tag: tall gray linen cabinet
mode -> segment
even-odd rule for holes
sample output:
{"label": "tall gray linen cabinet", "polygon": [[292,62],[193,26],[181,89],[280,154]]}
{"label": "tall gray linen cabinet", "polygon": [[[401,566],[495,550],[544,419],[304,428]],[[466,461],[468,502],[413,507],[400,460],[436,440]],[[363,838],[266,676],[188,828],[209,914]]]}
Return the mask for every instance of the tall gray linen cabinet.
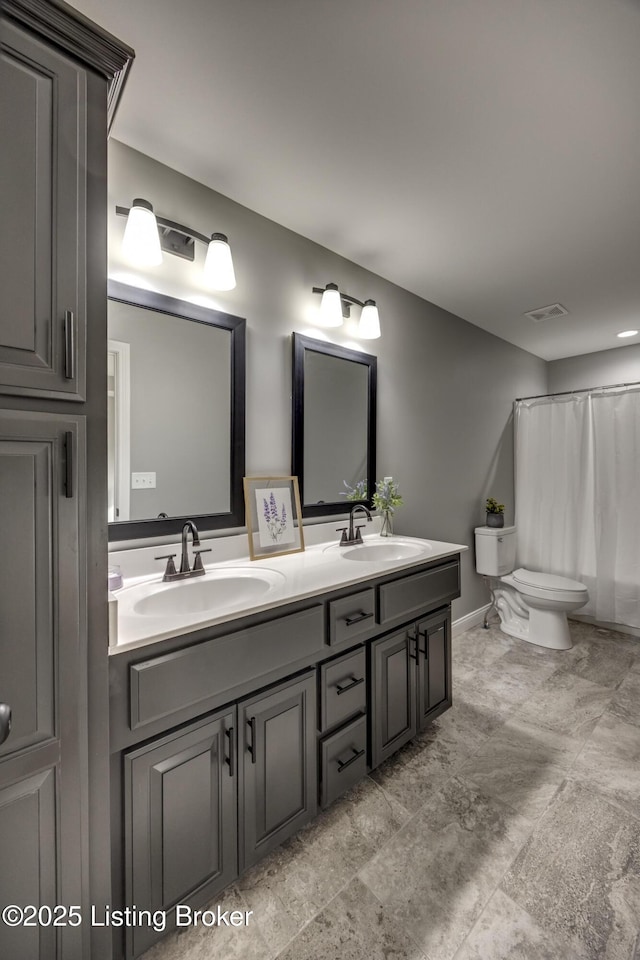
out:
{"label": "tall gray linen cabinet", "polygon": [[[1,0],[0,13],[0,906],[43,907],[32,926],[11,926],[0,919],[0,957],[15,960],[107,960],[111,952],[108,928],[91,927],[90,905],[110,902],[108,739],[106,433],[106,148],[108,123],[134,52],[58,0]],[[74,915],[46,913],[57,905],[78,908]]]}

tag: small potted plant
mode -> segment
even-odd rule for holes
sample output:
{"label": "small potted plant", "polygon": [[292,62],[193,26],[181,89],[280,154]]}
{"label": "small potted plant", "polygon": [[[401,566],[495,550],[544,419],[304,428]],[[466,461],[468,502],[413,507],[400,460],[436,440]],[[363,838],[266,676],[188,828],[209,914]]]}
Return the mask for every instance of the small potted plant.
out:
{"label": "small potted plant", "polygon": [[402,496],[399,494],[398,485],[391,477],[387,477],[380,481],[377,481],[376,490],[372,498],[373,506],[380,512],[382,517],[381,536],[391,536],[393,533],[393,514],[396,507],[402,505],[403,501]]}
{"label": "small potted plant", "polygon": [[505,505],[498,503],[496,499],[490,496],[486,501],[486,525],[490,527],[500,528],[504,526],[504,513]]}

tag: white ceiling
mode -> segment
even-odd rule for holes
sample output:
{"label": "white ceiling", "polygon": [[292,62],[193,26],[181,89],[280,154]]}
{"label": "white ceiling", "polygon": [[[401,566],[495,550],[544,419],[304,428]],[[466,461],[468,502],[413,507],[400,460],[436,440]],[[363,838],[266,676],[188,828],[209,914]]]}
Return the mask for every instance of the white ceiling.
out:
{"label": "white ceiling", "polygon": [[[78,9],[135,48],[136,58],[112,132],[119,140],[462,317],[548,360],[639,342],[617,340],[615,333],[640,324],[640,0],[107,0],[71,0]],[[570,312],[567,317],[534,325],[523,312],[560,301]]]}

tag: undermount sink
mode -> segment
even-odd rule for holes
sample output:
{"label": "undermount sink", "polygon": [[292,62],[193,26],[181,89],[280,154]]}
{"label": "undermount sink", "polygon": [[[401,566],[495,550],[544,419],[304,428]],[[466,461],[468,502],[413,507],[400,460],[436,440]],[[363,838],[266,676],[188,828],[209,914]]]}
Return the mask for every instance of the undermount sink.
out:
{"label": "undermount sink", "polygon": [[146,617],[187,617],[209,613],[214,614],[221,610],[240,605],[252,605],[258,602],[284,581],[284,576],[279,572],[264,568],[236,568],[224,570],[210,570],[202,577],[178,581],[173,583],[158,581],[133,586],[119,596],[119,604],[123,613]]}
{"label": "undermount sink", "polygon": [[366,562],[386,561],[391,562],[414,558],[430,551],[430,545],[424,541],[417,543],[399,539],[391,539],[387,541],[364,542],[363,544],[340,550],[344,559]]}

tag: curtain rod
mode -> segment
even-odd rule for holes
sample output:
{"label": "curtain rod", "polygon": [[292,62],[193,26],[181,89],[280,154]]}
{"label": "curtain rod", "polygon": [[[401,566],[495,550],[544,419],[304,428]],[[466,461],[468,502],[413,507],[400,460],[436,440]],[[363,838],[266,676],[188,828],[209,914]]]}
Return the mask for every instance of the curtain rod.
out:
{"label": "curtain rod", "polygon": [[530,396],[515,399],[514,402],[519,402],[528,400],[559,397],[579,393],[586,393],[599,390],[605,390],[626,387],[640,386],[640,381],[635,381],[599,386],[594,386],[586,388],[582,388],[554,393]]}

